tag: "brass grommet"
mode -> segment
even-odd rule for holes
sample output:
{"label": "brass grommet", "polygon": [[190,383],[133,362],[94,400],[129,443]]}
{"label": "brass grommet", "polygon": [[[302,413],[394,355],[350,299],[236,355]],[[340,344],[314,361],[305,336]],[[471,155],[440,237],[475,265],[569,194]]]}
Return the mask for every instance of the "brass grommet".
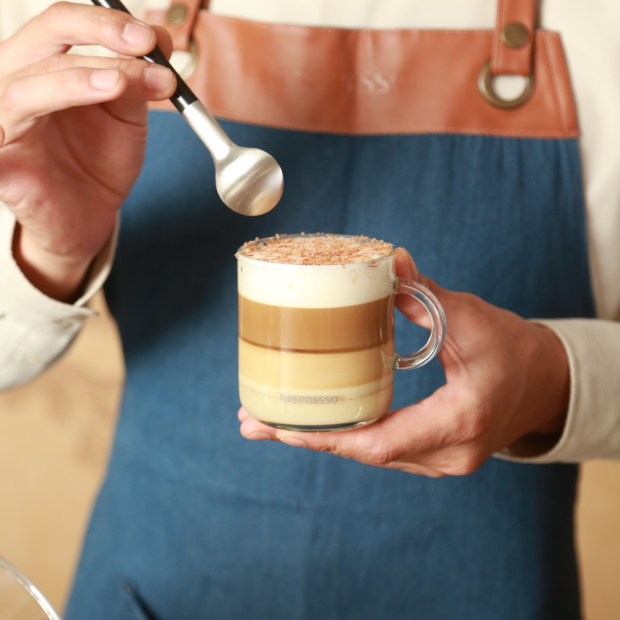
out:
{"label": "brass grommet", "polygon": [[526,26],[519,22],[513,22],[506,25],[502,31],[500,37],[503,43],[512,48],[520,48],[528,42],[529,38],[529,34]]}
{"label": "brass grommet", "polygon": [[194,39],[191,39],[189,45],[190,60],[187,65],[180,74],[183,79],[186,80],[192,75],[196,68],[198,63],[199,56],[199,52],[198,47]]}
{"label": "brass grommet", "polygon": [[529,99],[534,89],[534,76],[531,74],[525,78],[526,82],[523,93],[517,98],[510,100],[506,100],[499,97],[492,88],[491,62],[490,58],[483,66],[480,71],[478,79],[478,84],[480,92],[483,97],[487,102],[496,107],[502,109],[513,109],[521,106]]}
{"label": "brass grommet", "polygon": [[194,39],[191,39],[189,43],[189,52],[178,50],[173,51],[170,61],[172,65],[182,78],[186,80],[193,74],[198,64],[199,58],[199,49]]}
{"label": "brass grommet", "polygon": [[178,3],[171,6],[168,11],[166,17],[168,23],[172,26],[176,27],[180,27],[186,20],[188,15],[188,11],[187,6],[181,3]]}

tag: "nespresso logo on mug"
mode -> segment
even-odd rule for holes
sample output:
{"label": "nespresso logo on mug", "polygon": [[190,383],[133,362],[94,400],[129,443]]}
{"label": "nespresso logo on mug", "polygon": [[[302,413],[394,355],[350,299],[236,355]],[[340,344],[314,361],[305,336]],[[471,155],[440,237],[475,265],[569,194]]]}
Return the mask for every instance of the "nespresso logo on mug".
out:
{"label": "nespresso logo on mug", "polygon": [[338,402],[338,396],[310,396],[288,395],[279,392],[280,396],[280,400],[286,404],[309,404],[313,405],[318,404],[334,404]]}

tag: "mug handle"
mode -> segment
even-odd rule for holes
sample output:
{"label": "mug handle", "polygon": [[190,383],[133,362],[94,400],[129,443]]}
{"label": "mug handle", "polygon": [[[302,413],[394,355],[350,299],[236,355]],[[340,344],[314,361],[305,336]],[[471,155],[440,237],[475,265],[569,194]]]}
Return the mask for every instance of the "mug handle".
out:
{"label": "mug handle", "polygon": [[420,367],[431,361],[439,353],[444,341],[447,327],[444,311],[438,299],[427,287],[416,281],[397,278],[394,284],[394,294],[405,294],[414,298],[422,304],[429,314],[431,321],[430,335],[426,344],[417,352],[407,355],[400,355],[395,353],[392,363],[392,370],[410,369]]}

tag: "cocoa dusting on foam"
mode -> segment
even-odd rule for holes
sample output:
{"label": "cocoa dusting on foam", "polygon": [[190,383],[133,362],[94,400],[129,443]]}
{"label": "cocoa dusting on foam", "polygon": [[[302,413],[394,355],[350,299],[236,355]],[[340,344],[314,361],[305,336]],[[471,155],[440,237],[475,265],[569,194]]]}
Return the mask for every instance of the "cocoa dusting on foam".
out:
{"label": "cocoa dusting on foam", "polygon": [[375,260],[393,253],[393,248],[391,244],[364,236],[358,236],[346,237],[328,234],[306,235],[302,232],[301,235],[277,235],[271,238],[261,240],[257,239],[247,243],[240,252],[246,257],[267,262],[286,264],[311,265],[341,265]]}

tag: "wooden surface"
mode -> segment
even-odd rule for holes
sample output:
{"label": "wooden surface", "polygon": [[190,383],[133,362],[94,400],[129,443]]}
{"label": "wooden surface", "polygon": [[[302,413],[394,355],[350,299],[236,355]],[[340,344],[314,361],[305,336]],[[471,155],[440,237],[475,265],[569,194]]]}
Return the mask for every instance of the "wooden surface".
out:
{"label": "wooden surface", "polygon": [[[0,395],[0,554],[13,562],[34,580],[57,608],[62,611],[69,590],[87,520],[103,476],[113,433],[123,374],[122,355],[114,325],[105,313],[102,317],[91,320],[72,349],[59,363],[30,385]],[[578,539],[581,561],[586,620],[618,620],[620,616],[620,464],[594,462],[583,466],[578,511]],[[103,301],[98,297],[96,308],[103,309]]]}

